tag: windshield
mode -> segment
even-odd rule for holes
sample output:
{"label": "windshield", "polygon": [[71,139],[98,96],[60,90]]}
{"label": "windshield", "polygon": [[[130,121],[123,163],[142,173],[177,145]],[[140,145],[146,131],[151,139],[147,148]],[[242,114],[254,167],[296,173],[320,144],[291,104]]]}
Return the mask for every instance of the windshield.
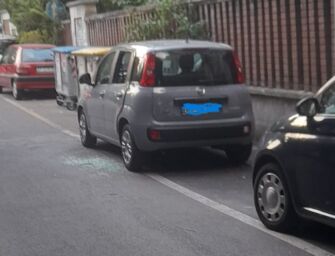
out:
{"label": "windshield", "polygon": [[53,60],[53,53],[51,49],[23,49],[22,54],[22,62],[52,62]]}
{"label": "windshield", "polygon": [[156,68],[155,72],[157,84],[158,86],[207,85],[218,85],[231,84],[235,83],[235,67],[233,59],[233,55],[231,51],[211,49],[181,49],[183,50],[161,51],[155,53],[156,59]]}

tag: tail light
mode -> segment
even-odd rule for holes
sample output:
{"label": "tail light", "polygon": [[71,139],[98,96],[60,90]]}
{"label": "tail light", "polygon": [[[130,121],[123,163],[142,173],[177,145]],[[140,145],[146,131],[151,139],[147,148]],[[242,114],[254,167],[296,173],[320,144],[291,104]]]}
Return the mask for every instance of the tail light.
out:
{"label": "tail light", "polygon": [[242,70],[242,66],[239,58],[236,52],[233,53],[234,62],[236,69],[236,82],[240,84],[246,83],[245,82],[245,78]]}
{"label": "tail light", "polygon": [[140,82],[140,85],[144,87],[152,87],[154,86],[156,81],[155,76],[155,67],[156,65],[155,60],[155,56],[152,54],[150,53],[146,55],[144,62],[144,67],[142,75]]}
{"label": "tail light", "polygon": [[25,65],[21,65],[17,67],[16,72],[17,74],[22,75],[29,75],[30,73],[30,68],[32,67]]}
{"label": "tail light", "polygon": [[159,141],[161,139],[161,135],[160,131],[151,129],[149,129],[148,132],[148,136],[150,140],[155,141]]}

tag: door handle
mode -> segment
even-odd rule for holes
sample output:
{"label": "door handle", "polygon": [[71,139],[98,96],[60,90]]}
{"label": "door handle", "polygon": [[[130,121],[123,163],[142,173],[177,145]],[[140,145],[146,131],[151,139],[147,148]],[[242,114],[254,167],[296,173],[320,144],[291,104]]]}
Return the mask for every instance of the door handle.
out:
{"label": "door handle", "polygon": [[104,90],[100,92],[99,93],[100,98],[104,98],[106,91]]}

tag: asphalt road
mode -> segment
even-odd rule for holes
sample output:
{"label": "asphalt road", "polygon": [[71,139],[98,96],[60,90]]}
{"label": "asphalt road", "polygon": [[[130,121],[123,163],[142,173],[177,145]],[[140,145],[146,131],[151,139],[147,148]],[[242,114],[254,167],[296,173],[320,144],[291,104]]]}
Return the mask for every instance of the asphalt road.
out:
{"label": "asphalt road", "polygon": [[335,255],[335,230],[316,223],[304,223],[294,234],[284,235],[269,231],[259,223],[253,206],[250,164],[238,167],[231,166],[222,152],[208,149],[178,150],[157,154],[147,171],[139,174],[128,172],[123,166],[118,148],[102,142],[93,150],[82,147],[78,138],[76,114],[56,105],[55,100],[45,95],[31,95],[23,101],[15,102],[8,92],[0,96],[0,256],[102,255],[121,256],[206,255],[319,255]]}

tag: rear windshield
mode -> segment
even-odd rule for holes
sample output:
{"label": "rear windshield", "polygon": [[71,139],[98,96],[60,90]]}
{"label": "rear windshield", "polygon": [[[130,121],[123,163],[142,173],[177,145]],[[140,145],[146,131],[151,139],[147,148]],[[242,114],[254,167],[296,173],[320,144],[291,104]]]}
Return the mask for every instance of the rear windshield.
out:
{"label": "rear windshield", "polygon": [[156,60],[156,67],[155,74],[157,86],[165,86],[210,85],[222,85],[235,83],[236,72],[233,57],[232,51],[212,49],[196,49],[188,50],[182,49],[184,50],[172,50],[155,52]]}
{"label": "rear windshield", "polygon": [[22,62],[52,62],[53,60],[53,51],[50,49],[23,49],[22,52]]}

